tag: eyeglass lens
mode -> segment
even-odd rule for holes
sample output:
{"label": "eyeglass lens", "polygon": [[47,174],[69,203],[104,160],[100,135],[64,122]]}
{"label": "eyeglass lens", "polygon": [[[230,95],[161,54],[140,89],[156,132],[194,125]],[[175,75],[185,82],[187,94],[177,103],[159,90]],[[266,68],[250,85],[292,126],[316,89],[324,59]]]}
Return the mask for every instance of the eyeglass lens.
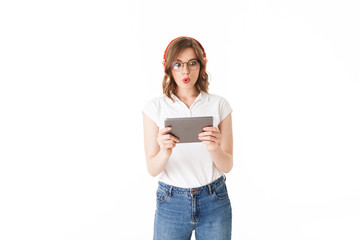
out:
{"label": "eyeglass lens", "polygon": [[184,64],[187,64],[188,69],[191,71],[197,70],[200,66],[199,62],[196,60],[191,60],[187,62],[175,61],[173,64],[173,69],[176,71],[181,71],[183,68]]}

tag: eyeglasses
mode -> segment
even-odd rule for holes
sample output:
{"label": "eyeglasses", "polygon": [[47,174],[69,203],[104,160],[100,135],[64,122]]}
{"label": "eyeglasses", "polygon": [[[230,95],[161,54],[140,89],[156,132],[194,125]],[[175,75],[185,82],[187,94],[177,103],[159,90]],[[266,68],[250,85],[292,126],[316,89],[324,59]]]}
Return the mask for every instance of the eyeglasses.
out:
{"label": "eyeglasses", "polygon": [[174,61],[172,65],[174,70],[178,72],[182,70],[184,66],[184,64],[187,64],[187,66],[190,71],[194,71],[198,69],[199,69],[200,65],[199,61],[195,59],[194,59],[187,62],[181,62],[180,60]]}

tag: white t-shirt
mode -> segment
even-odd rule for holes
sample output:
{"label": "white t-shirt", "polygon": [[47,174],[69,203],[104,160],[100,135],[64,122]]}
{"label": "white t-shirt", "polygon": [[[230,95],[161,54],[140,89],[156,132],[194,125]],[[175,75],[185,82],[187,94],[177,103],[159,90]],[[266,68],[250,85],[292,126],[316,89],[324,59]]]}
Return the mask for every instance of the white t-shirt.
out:
{"label": "white t-shirt", "polygon": [[[173,186],[185,188],[193,188],[203,186],[208,184],[220,177],[223,173],[216,168],[207,149],[205,144],[201,142],[195,143],[185,143],[177,144],[173,149],[167,165],[159,177],[159,181]],[[174,102],[164,94],[163,96],[155,98],[147,102],[142,110],[149,118],[153,120],[160,129],[164,128],[164,119],[178,117],[190,117],[213,116],[213,123],[215,127],[231,113],[232,109],[227,101],[223,97],[213,94],[208,94],[204,92],[200,93],[189,109],[180,99],[173,95]]]}

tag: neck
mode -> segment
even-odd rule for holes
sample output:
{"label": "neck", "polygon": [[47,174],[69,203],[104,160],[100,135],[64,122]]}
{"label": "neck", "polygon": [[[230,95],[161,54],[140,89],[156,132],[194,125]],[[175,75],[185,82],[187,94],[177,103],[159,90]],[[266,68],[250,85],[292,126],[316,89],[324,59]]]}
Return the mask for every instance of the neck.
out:
{"label": "neck", "polygon": [[188,99],[193,98],[198,96],[200,92],[199,91],[199,90],[194,87],[193,89],[181,89],[177,88],[176,91],[175,95],[180,99]]}

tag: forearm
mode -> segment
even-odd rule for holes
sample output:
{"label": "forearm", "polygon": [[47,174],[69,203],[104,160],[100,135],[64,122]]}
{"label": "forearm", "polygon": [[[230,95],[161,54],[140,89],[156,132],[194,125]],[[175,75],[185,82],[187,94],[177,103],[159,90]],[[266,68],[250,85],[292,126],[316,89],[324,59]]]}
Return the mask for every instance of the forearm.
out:
{"label": "forearm", "polygon": [[220,146],[217,150],[209,152],[214,163],[219,170],[225,173],[226,173],[230,172],[233,166],[233,156],[230,154],[222,150]]}
{"label": "forearm", "polygon": [[156,176],[164,170],[167,164],[170,157],[171,153],[170,154],[165,150],[159,150],[159,152],[153,157],[147,159],[147,169],[151,176],[155,177]]}

